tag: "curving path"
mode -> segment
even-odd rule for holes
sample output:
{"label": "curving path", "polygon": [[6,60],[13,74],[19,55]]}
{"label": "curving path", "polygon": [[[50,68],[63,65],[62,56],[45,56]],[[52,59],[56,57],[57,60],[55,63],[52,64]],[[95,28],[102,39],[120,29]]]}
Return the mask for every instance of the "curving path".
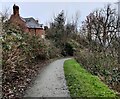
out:
{"label": "curving path", "polygon": [[66,82],[64,74],[63,65],[65,60],[69,59],[71,58],[66,58],[64,59],[60,59],[55,61],[51,63],[43,69],[37,77],[37,78],[34,83],[32,87],[26,91],[26,93],[24,97],[70,97],[70,95],[66,85]]}

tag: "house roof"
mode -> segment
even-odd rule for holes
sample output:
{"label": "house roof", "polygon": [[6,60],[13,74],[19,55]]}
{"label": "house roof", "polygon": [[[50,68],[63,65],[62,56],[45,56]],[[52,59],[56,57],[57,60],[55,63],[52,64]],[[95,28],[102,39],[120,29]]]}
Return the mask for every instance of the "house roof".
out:
{"label": "house roof", "polygon": [[28,18],[21,18],[26,24],[28,28],[42,28],[43,24],[40,24],[36,21],[38,20],[36,20],[32,17]]}

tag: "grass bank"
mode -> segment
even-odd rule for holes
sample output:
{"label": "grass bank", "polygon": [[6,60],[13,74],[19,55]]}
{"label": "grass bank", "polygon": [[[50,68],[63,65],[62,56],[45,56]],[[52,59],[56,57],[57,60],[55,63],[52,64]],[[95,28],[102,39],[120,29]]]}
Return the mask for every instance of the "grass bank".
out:
{"label": "grass bank", "polygon": [[65,76],[67,82],[68,88],[70,92],[71,97],[116,97],[116,96],[115,92],[108,88],[109,87],[102,82],[100,80],[98,77],[93,75],[88,72],[77,63],[75,59],[69,59],[71,60],[66,60],[64,64],[64,68]]}

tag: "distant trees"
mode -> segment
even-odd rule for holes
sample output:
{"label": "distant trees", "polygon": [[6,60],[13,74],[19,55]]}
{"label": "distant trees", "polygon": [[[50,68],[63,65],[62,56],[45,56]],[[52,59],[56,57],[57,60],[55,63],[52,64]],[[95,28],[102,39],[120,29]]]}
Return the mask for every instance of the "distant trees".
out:
{"label": "distant trees", "polygon": [[[74,34],[75,34],[77,27],[77,17],[76,20],[71,23],[70,22],[66,23],[66,19],[64,11],[62,10],[54,19],[54,21],[50,23],[50,27],[47,31],[46,29],[46,35],[47,33],[46,38],[47,38],[51,40],[52,40],[56,47],[60,48],[61,49],[61,53],[64,55],[69,55],[67,54],[72,55],[73,55],[73,54],[72,45],[71,47],[69,43],[68,45],[69,38],[70,40],[73,35]],[[70,50],[72,53],[72,54],[69,53],[68,50],[69,52],[68,48],[65,47],[68,46],[66,47],[70,46],[68,47],[72,50]]]}
{"label": "distant trees", "polygon": [[50,25],[49,32],[47,32],[47,38],[54,40],[54,42],[60,43],[62,40],[61,40],[64,33],[64,26],[65,22],[64,11],[61,11],[59,15],[58,13],[58,15],[55,19],[54,17],[54,22],[51,22]]}

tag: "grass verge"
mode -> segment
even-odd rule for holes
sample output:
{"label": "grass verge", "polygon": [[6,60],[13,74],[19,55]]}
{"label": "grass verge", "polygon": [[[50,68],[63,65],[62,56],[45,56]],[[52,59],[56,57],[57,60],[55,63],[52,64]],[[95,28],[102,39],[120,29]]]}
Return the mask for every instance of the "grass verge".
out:
{"label": "grass verge", "polygon": [[71,97],[116,97],[116,95],[114,91],[110,89],[109,88],[109,87],[102,82],[100,80],[98,77],[93,75],[88,72],[77,63],[75,59],[69,59],[71,60],[66,60],[64,64],[64,68],[65,76],[67,83],[68,88],[70,92]]}

